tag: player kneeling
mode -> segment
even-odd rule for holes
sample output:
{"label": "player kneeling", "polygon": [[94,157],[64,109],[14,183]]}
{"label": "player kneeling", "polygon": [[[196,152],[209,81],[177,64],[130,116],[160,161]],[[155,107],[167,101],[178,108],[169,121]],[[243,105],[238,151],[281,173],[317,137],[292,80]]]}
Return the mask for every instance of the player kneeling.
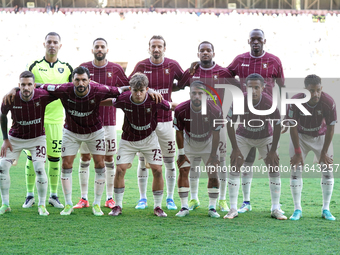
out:
{"label": "player kneeling", "polygon": [[[188,177],[190,169],[190,160],[193,164],[195,158],[199,157],[203,159],[206,167],[209,179],[208,184],[209,206],[208,216],[219,219],[220,215],[216,211],[216,204],[219,193],[219,186],[217,170],[219,163],[219,156],[217,150],[219,142],[219,131],[223,125],[214,126],[213,121],[222,117],[222,112],[219,106],[213,104],[212,101],[208,101],[207,108],[208,115],[203,115],[201,111],[202,106],[202,98],[205,88],[204,84],[199,81],[194,81],[190,87],[190,100],[189,100],[178,105],[175,110],[174,126],[176,130],[176,139],[178,147],[178,158],[177,162],[179,170],[178,187],[178,191],[181,202],[181,209],[175,216],[183,217],[189,214],[188,196],[189,190],[189,181]],[[197,167],[191,171],[201,171],[200,167]]]}
{"label": "player kneeling", "polygon": [[[116,108],[121,108],[125,114],[122,137],[121,138],[117,155],[117,162],[116,173],[114,183],[114,193],[116,204],[108,215],[117,216],[122,213],[122,204],[125,187],[124,177],[127,169],[130,168],[137,151],[143,153],[153,172],[153,182],[152,186],[154,199],[154,214],[161,217],[166,217],[167,215],[161,208],[164,184],[162,173],[162,156],[157,137],[154,131],[157,125],[157,119],[156,114],[159,109],[168,110],[172,110],[178,105],[175,103],[171,103],[165,100],[157,104],[148,94],[148,80],[147,76],[141,73],[136,73],[131,77],[130,84],[130,91],[126,92],[119,96],[113,104]],[[108,101],[105,105],[112,105],[112,101]]]}

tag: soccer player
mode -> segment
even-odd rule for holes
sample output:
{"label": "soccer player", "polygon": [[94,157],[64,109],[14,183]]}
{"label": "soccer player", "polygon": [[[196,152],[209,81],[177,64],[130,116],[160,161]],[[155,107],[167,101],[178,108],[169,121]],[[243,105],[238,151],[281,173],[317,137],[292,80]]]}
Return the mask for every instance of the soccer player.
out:
{"label": "soccer player", "polygon": [[[227,118],[228,122],[227,127],[228,135],[233,149],[230,158],[231,169],[228,183],[230,203],[230,210],[224,218],[232,219],[238,216],[237,207],[237,201],[240,182],[240,172],[243,160],[248,154],[252,147],[258,148],[259,152],[265,163],[268,169],[270,183],[269,184],[272,204],[271,213],[271,217],[281,220],[288,219],[281,213],[279,201],[280,201],[281,185],[280,174],[278,170],[279,160],[277,152],[277,148],[280,136],[281,127],[280,123],[280,114],[277,108],[269,115],[257,115],[251,112],[247,104],[248,96],[252,96],[252,100],[253,108],[257,110],[269,110],[272,106],[272,99],[268,94],[263,93],[265,82],[261,75],[255,73],[248,76],[245,81],[248,88],[252,88],[252,95],[245,93],[244,104],[244,115],[240,115],[240,120],[235,136],[235,131],[233,125],[237,121],[238,115],[233,113],[233,104],[230,109]],[[249,168],[242,167],[242,171],[249,171]],[[270,122],[273,124],[273,131]]]}
{"label": "soccer player", "polygon": [[[306,76],[304,83],[305,87],[311,94],[311,99],[306,103],[302,104],[311,114],[310,116],[302,114],[300,110],[293,104],[288,107],[287,119],[291,119],[296,121],[297,125],[290,127],[290,133],[291,137],[289,151],[291,159],[291,165],[296,168],[291,173],[290,185],[294,203],[294,212],[290,219],[293,220],[298,220],[302,217],[301,194],[303,185],[302,176],[302,171],[305,158],[309,151],[314,151],[319,164],[318,167],[322,173],[321,184],[323,198],[322,217],[328,220],[334,221],[335,217],[330,213],[329,206],[331,199],[334,183],[333,170],[331,165],[333,164],[333,149],[332,140],[334,132],[334,127],[337,120],[336,106],[332,97],[326,93],[322,91],[321,78],[315,74]],[[296,99],[305,97],[303,92],[292,97]],[[296,123],[290,122],[294,125]]]}
{"label": "soccer player", "polygon": [[[109,86],[129,86],[128,80],[121,66],[117,64],[110,62],[106,59],[106,55],[109,51],[107,41],[103,38],[96,38],[93,43],[92,52],[95,60],[84,63],[80,65],[88,68],[90,72],[91,80]],[[113,155],[116,154],[116,109],[112,106],[110,107],[99,107],[99,112],[105,132],[106,153],[104,159],[106,171],[106,199],[105,206],[112,209],[115,204],[113,197],[114,178],[115,172]],[[89,168],[91,157],[88,149],[86,143],[82,143],[80,149],[81,157],[79,167],[79,180],[81,192],[81,198],[74,208],[80,208],[89,207],[88,196],[88,192]]]}
{"label": "soccer player", "polygon": [[[64,122],[64,109],[59,99],[46,106],[45,117],[46,144],[48,163],[48,175],[50,187],[50,195],[48,203],[57,208],[65,208],[59,201],[57,192],[60,173],[60,164],[62,135],[62,126]],[[61,62],[58,58],[58,53],[62,45],[60,35],[54,32],[51,32],[46,35],[44,44],[45,50],[45,56],[41,59],[36,60],[27,65],[27,70],[32,72],[34,74],[36,83],[42,83],[59,84],[68,82],[72,79],[71,75],[73,70],[69,64],[65,62]],[[23,208],[30,208],[35,202],[34,196],[35,172],[31,156],[28,151],[25,170],[26,174],[26,182],[27,194],[26,199],[23,205]]]}
{"label": "soccer player", "polygon": [[[197,55],[200,60],[198,67],[195,70],[194,74],[190,74],[190,69],[187,69],[184,73],[182,78],[178,83],[177,88],[182,89],[191,84],[189,83],[195,80],[200,80],[211,87],[215,89],[217,93],[221,98],[223,103],[224,92],[223,89],[215,88],[215,84],[223,84],[230,83],[240,87],[239,82],[233,78],[233,76],[229,70],[220,66],[213,61],[215,54],[213,44],[207,41],[203,41],[198,46],[198,51]],[[226,200],[227,179],[226,162],[226,131],[223,127],[220,129],[219,154],[220,158],[219,158],[221,170],[223,169],[226,171],[218,171],[220,184],[219,199],[218,205],[221,211],[228,211],[229,209]],[[201,157],[196,157],[190,160],[192,165],[189,178],[190,182],[190,189],[191,199],[189,202],[189,210],[193,210],[201,205],[198,198],[198,186],[200,174],[200,171],[195,171],[196,167],[200,165]],[[222,106],[214,92],[208,87],[205,88],[214,95],[216,101],[221,108]],[[206,98],[212,100],[211,96]]]}
{"label": "soccer player", "polygon": [[[166,43],[163,37],[155,34],[149,41],[149,49],[150,57],[142,61],[138,62],[129,78],[137,72],[143,73],[148,77],[149,83],[149,87],[162,94],[165,100],[171,101],[171,96],[174,79],[180,80],[183,74],[183,71],[177,61],[163,57],[166,49]],[[167,208],[170,210],[176,210],[177,208],[173,199],[174,190],[176,182],[175,155],[175,138],[174,131],[172,127],[172,116],[171,112],[160,109],[157,115],[158,124],[157,125],[156,132],[161,149],[166,170],[165,174],[166,178],[167,192]],[[148,171],[145,167],[144,157],[140,154],[137,175],[140,194],[140,199],[135,209],[143,209],[147,207],[147,200],[146,193],[147,187]]]}
{"label": "soccer player", "polygon": [[[272,94],[272,89],[275,85],[275,81],[281,89],[284,85],[285,80],[284,76],[283,69],[280,59],[274,55],[264,51],[264,45],[266,42],[265,35],[263,31],[259,29],[253,29],[249,35],[248,43],[250,46],[250,51],[236,56],[232,63],[227,67],[234,77],[238,75],[241,85],[243,91],[246,91],[246,85],[245,81],[248,76],[253,73],[258,73],[264,78],[266,85],[264,88],[264,92],[271,96]],[[253,210],[250,204],[250,192],[253,173],[254,172],[251,171],[242,173],[242,177],[243,205],[238,209],[239,213],[242,213]],[[256,149],[252,148],[244,163],[244,167],[251,170],[255,160],[256,154]]]}
{"label": "soccer player", "polygon": [[219,163],[219,152],[217,151],[220,141],[220,130],[223,125],[214,125],[214,120],[223,118],[221,108],[210,100],[207,104],[207,115],[202,115],[202,96],[206,88],[202,81],[193,81],[190,86],[190,100],[184,102],[178,105],[175,110],[175,115],[173,123],[176,130],[176,140],[178,148],[178,158],[177,162],[179,171],[178,186],[178,191],[181,202],[181,209],[175,216],[183,217],[189,214],[188,194],[189,190],[189,183],[188,176],[191,168],[191,172],[197,171],[201,167],[192,163],[196,157],[202,158],[205,164],[209,178],[208,183],[209,208],[208,215],[214,218],[221,217],[216,211],[216,203],[219,192],[219,184],[217,172]]}
{"label": "soccer player", "polygon": [[[0,186],[2,202],[2,206],[0,209],[0,215],[11,211],[9,204],[9,199],[10,177],[9,170],[14,161],[18,159],[22,150],[27,148],[31,153],[32,161],[37,177],[36,184],[39,198],[38,209],[39,215],[47,216],[49,214],[45,207],[46,197],[48,184],[47,183],[47,176],[45,171],[46,143],[44,125],[44,116],[46,105],[56,99],[47,92],[42,90],[35,90],[36,86],[34,76],[31,72],[26,71],[20,74],[19,81],[19,91],[15,93],[14,101],[11,105],[3,103],[1,109],[1,126],[3,137],[3,144],[1,148],[0,171]],[[7,114],[10,110],[13,122],[8,136],[7,129]]]}
{"label": "soccer player", "polygon": [[121,108],[125,114],[122,137],[120,141],[117,157],[117,165],[114,186],[114,192],[116,204],[108,215],[117,216],[122,213],[122,204],[125,187],[124,177],[127,169],[131,167],[131,164],[137,152],[142,153],[150,165],[154,177],[152,186],[154,201],[154,215],[161,217],[166,217],[167,215],[161,208],[164,184],[162,172],[162,157],[156,133],[154,132],[157,126],[157,115],[160,109],[167,111],[172,110],[178,105],[175,103],[171,103],[165,100],[157,104],[147,95],[148,87],[148,80],[147,76],[141,73],[135,73],[130,80],[130,92],[122,93],[113,104],[117,108]]}

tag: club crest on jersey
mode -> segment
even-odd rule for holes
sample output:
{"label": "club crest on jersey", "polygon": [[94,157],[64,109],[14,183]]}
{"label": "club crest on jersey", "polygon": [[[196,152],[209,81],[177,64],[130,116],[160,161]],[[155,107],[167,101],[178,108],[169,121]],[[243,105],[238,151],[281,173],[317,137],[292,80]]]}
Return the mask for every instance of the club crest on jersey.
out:
{"label": "club crest on jersey", "polygon": [[320,115],[322,114],[322,111],[321,110],[317,110],[317,114]]}
{"label": "club crest on jersey", "polygon": [[170,69],[166,68],[165,67],[164,72],[167,76],[168,75],[170,74]]}
{"label": "club crest on jersey", "polygon": [[112,78],[112,72],[107,72],[107,76],[108,78]]}
{"label": "club crest on jersey", "polygon": [[40,106],[40,102],[37,102],[35,103],[36,107]]}
{"label": "club crest on jersey", "polygon": [[64,72],[64,68],[58,68],[59,73],[63,73]]}
{"label": "club crest on jersey", "polygon": [[218,75],[216,73],[214,76],[213,74],[213,79],[216,80],[218,79]]}
{"label": "club crest on jersey", "polygon": [[93,99],[89,101],[91,102],[89,103],[94,104],[95,102],[95,100]]}
{"label": "club crest on jersey", "polygon": [[209,118],[208,117],[204,117],[204,121],[207,122],[209,121]]}
{"label": "club crest on jersey", "polygon": [[263,69],[267,69],[268,67],[268,63],[262,63],[262,67]]}
{"label": "club crest on jersey", "polygon": [[146,108],[146,113],[151,113],[151,108]]}

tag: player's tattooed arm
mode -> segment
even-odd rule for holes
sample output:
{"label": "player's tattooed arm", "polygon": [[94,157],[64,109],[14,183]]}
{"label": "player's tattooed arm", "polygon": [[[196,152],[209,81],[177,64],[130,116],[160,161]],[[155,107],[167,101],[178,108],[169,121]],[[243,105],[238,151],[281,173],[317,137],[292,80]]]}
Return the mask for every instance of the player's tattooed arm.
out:
{"label": "player's tattooed arm", "polygon": [[278,166],[279,164],[279,158],[276,152],[280,136],[281,132],[281,125],[279,124],[274,124],[273,139],[271,148],[267,154],[266,160],[265,160],[267,165],[272,166]]}
{"label": "player's tattooed arm", "polygon": [[178,168],[182,168],[180,167],[186,162],[190,163],[189,159],[187,158],[184,152],[184,138],[183,131],[177,130],[176,131],[176,141],[178,148],[178,155],[177,164]]}
{"label": "player's tattooed arm", "polygon": [[212,144],[211,153],[207,162],[207,165],[211,165],[217,167],[220,163],[220,161],[218,159],[217,152],[216,154],[220,139],[220,134],[219,136],[220,131],[219,130],[217,131],[213,131],[212,138]]}
{"label": "player's tattooed arm", "polygon": [[7,115],[3,114],[2,113],[0,117],[1,121],[1,126],[3,138],[3,143],[1,147],[0,157],[4,157],[6,156],[7,148],[9,148],[11,152],[13,150],[12,146],[9,140],[8,139],[7,125],[8,121],[7,119]]}
{"label": "player's tattooed arm", "polygon": [[327,152],[331,143],[334,133],[334,125],[327,125],[327,128],[325,136],[325,141],[322,149],[321,152],[319,163],[321,164],[325,164],[330,165],[328,164],[333,164],[333,160],[328,154],[327,156]]}
{"label": "player's tattooed arm", "polygon": [[291,158],[290,163],[293,167],[296,166],[300,165],[298,164],[304,165],[304,164],[300,147],[299,141],[298,130],[297,126],[295,127],[290,127],[290,134],[291,138],[295,151],[295,153],[293,157]]}
{"label": "player's tattooed arm", "polygon": [[227,124],[227,128],[228,136],[230,140],[232,147],[233,150],[230,156],[230,162],[231,166],[236,166],[238,170],[244,162],[244,158],[238,147],[236,139],[235,130],[233,125],[231,124]]}

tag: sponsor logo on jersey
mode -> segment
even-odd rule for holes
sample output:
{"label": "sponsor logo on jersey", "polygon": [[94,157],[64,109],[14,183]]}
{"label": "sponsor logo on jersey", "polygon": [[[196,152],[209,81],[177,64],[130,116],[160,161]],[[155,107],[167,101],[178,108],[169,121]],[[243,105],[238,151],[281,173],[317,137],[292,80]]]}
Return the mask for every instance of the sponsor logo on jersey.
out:
{"label": "sponsor logo on jersey", "polygon": [[112,78],[112,72],[107,72],[107,76],[108,78]]}
{"label": "sponsor logo on jersey", "polygon": [[136,130],[140,131],[149,129],[151,127],[151,123],[147,124],[149,125],[143,126],[137,126],[131,123],[130,125],[132,125],[130,126]]}
{"label": "sponsor logo on jersey", "polygon": [[47,71],[47,69],[39,68],[39,71]]}
{"label": "sponsor logo on jersey", "polygon": [[59,73],[63,73],[64,72],[64,68],[58,68]]}
{"label": "sponsor logo on jersey", "polygon": [[151,71],[144,71],[144,74],[151,74],[153,72]]}
{"label": "sponsor logo on jersey", "polygon": [[194,119],[190,119],[184,118],[184,121],[192,121]]}
{"label": "sponsor logo on jersey", "polygon": [[249,64],[246,64],[242,63],[241,66],[248,67],[249,67]]}
{"label": "sponsor logo on jersey", "polygon": [[93,111],[87,112],[79,112],[75,110],[68,110],[69,114],[73,116],[80,117],[86,117],[92,114]]}
{"label": "sponsor logo on jersey", "polygon": [[195,79],[199,79],[201,77],[199,76],[194,76],[191,78]]}
{"label": "sponsor logo on jersey", "polygon": [[262,63],[262,67],[263,69],[267,69],[268,67],[268,63]]}
{"label": "sponsor logo on jersey", "polygon": [[17,123],[24,126],[27,125],[32,125],[41,123],[41,118],[39,118],[34,120],[28,121],[17,121]]}
{"label": "sponsor logo on jersey", "polygon": [[22,109],[22,106],[13,106],[13,109]]}
{"label": "sponsor logo on jersey", "polygon": [[170,89],[157,89],[159,90],[154,90],[157,92],[161,94],[168,94],[168,90]]}
{"label": "sponsor logo on jersey", "polygon": [[95,75],[90,73],[90,76],[94,76]]}
{"label": "sponsor logo on jersey", "polygon": [[133,110],[125,108],[124,107],[124,111],[134,112],[133,111]]}
{"label": "sponsor logo on jersey", "polygon": [[72,101],[71,99],[67,99],[67,101],[75,104],[77,102]]}
{"label": "sponsor logo on jersey", "polygon": [[50,91],[55,91],[56,87],[53,85],[48,85],[47,90]]}
{"label": "sponsor logo on jersey", "polygon": [[167,68],[165,68],[164,71],[165,74],[168,75],[170,74],[170,70]]}

